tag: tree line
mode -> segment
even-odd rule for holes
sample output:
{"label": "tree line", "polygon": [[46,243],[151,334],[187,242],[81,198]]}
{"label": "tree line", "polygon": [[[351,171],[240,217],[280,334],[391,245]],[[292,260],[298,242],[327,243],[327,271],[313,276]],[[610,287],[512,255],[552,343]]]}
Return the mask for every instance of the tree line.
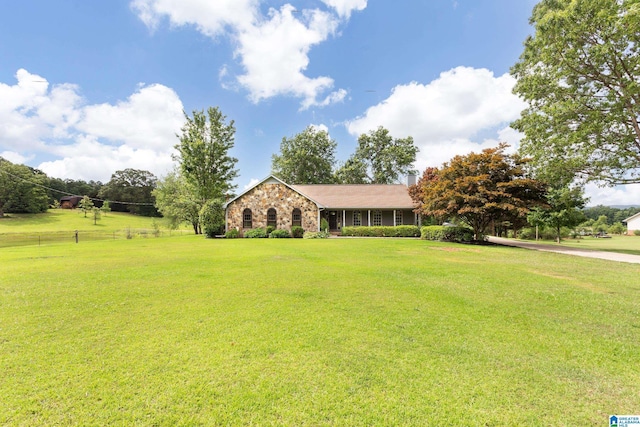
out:
{"label": "tree line", "polygon": [[86,197],[99,209],[105,201],[111,201],[109,210],[147,216],[159,216],[152,193],[157,184],[157,178],[149,171],[133,169],[127,169],[116,171],[111,177],[110,181],[105,184],[99,181],[90,181],[54,178],[48,176],[42,171],[25,165],[15,164],[5,159],[0,156],[0,217],[7,213],[38,213],[45,212],[49,207],[57,207],[62,196],[71,196]]}

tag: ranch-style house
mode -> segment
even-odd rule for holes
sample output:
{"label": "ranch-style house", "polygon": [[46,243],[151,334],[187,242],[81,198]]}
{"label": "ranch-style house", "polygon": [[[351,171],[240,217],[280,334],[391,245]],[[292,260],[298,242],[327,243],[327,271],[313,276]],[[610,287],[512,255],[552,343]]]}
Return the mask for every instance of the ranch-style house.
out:
{"label": "ranch-style house", "polygon": [[278,229],[290,230],[294,226],[300,226],[306,231],[319,231],[322,217],[327,220],[331,232],[339,232],[343,226],[382,226],[419,225],[420,217],[413,212],[415,206],[409,195],[407,185],[402,184],[380,185],[375,184],[345,185],[337,184],[295,185],[287,184],[272,174],[225,204],[225,217],[226,231],[233,229],[241,231],[256,228],[272,226]]}

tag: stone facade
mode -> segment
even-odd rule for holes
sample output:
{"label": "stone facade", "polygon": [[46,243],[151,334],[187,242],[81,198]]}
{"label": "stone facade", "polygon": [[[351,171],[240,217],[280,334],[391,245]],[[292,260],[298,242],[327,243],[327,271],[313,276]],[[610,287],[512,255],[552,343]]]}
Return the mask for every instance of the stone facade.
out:
{"label": "stone facade", "polygon": [[301,212],[301,225],[305,231],[318,231],[319,227],[318,220],[318,205],[287,186],[275,180],[267,180],[231,202],[227,205],[226,220],[227,230],[235,229],[243,230],[243,213],[246,208],[250,209],[252,213],[252,228],[267,228],[267,211],[271,208],[276,209],[276,217],[277,229],[292,230],[292,214],[294,209],[298,208]]}

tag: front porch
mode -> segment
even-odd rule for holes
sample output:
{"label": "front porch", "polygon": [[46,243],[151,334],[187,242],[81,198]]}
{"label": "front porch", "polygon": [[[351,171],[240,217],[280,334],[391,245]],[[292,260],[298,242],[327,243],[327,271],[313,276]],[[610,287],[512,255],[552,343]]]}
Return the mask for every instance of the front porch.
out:
{"label": "front porch", "polygon": [[329,226],[329,232],[333,234],[339,234],[343,226],[363,226],[367,227],[374,226],[389,226],[412,225],[419,225],[421,220],[420,215],[416,214],[411,210],[405,209],[326,209],[321,212],[321,217],[327,221]]}

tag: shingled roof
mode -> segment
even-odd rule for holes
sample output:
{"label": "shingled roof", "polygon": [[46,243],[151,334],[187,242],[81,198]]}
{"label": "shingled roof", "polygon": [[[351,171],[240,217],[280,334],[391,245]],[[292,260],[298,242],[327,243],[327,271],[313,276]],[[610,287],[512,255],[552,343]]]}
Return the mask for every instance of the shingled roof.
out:
{"label": "shingled roof", "polygon": [[325,208],[342,209],[365,209],[369,208],[384,209],[413,209],[415,206],[409,195],[407,187],[401,184],[385,185],[370,184],[352,185],[338,185],[318,184],[316,185],[291,185],[291,188],[310,198],[320,205]]}

